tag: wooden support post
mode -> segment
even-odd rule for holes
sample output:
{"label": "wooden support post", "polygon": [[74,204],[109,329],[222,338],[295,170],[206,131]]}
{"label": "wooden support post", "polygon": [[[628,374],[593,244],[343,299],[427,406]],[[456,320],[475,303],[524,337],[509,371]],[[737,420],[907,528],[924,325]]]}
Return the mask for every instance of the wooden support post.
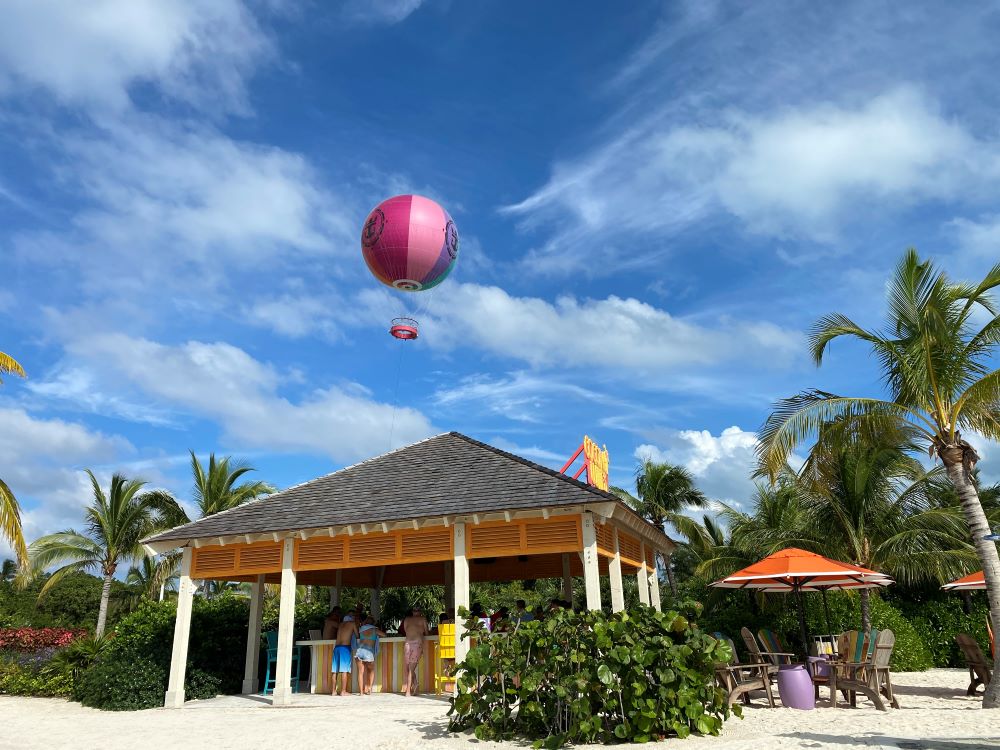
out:
{"label": "wooden support post", "polygon": [[573,581],[570,570],[570,557],[569,553],[562,553],[562,569],[563,575],[562,598],[573,605]]}
{"label": "wooden support post", "polygon": [[241,693],[246,694],[254,694],[258,692],[259,686],[258,676],[263,599],[265,575],[258,575],[256,581],[252,584],[246,649],[245,672]]}
{"label": "wooden support post", "polygon": [[377,623],[380,616],[380,594],[385,572],[385,566],[379,566],[375,572],[375,585],[371,591],[370,602],[370,613]]}
{"label": "wooden support post", "polygon": [[615,555],[609,562],[609,571],[612,611],[617,612],[624,611],[625,607],[620,555],[618,543],[618,532],[617,528],[613,528],[613,542]]}
{"label": "wooden support post", "polygon": [[648,574],[645,563],[645,547],[644,543],[640,543],[640,555],[641,563],[636,575],[637,579],[639,599],[642,604],[649,605],[650,603]]}
{"label": "wooden support post", "polygon": [[598,558],[596,532],[594,524],[593,514],[585,511],[582,516],[584,575],[587,608],[591,610],[601,610],[600,576]]}
{"label": "wooden support post", "polygon": [[330,607],[331,611],[335,607],[340,606],[342,589],[342,570],[337,570],[335,574],[335,585],[330,590]]}
{"label": "wooden support post", "polygon": [[296,584],[296,574],[293,568],[294,546],[294,538],[286,538],[283,543],[282,570],[280,593],[278,639],[272,705],[286,705],[290,703],[292,694],[291,675],[292,651],[294,647],[294,627]]}
{"label": "wooden support post", "polygon": [[[464,522],[456,522],[453,527],[454,551],[454,569],[453,573],[455,606],[456,617],[455,622],[455,664],[461,663],[467,657],[469,646],[468,641],[464,638],[466,631],[465,618],[458,614],[458,610],[463,607],[468,610],[470,606],[470,594],[469,567],[466,555],[466,535]],[[458,690],[456,681],[455,688],[456,694]]]}
{"label": "wooden support post", "polygon": [[167,691],[165,695],[164,706],[168,708],[179,708],[183,706],[185,698],[184,688],[194,591],[195,587],[191,579],[191,572],[193,551],[191,547],[185,547],[182,552],[181,567],[178,589],[177,610]]}

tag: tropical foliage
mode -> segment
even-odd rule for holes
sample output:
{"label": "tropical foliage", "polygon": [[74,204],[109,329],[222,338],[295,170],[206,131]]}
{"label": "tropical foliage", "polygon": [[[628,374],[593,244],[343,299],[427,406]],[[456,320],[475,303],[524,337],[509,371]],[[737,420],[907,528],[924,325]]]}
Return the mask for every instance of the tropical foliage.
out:
{"label": "tropical foliage", "polygon": [[105,630],[112,583],[120,563],[139,559],[144,556],[140,541],[154,530],[154,510],[163,499],[159,493],[141,493],[144,481],[130,480],[120,474],[113,474],[107,493],[100,485],[95,475],[88,470],[93,496],[92,504],[85,509],[86,531],[81,532],[71,529],[41,537],[30,545],[28,552],[29,571],[44,571],[56,566],[38,594],[42,597],[65,576],[78,571],[98,571],[103,580],[95,634],[100,637]]}
{"label": "tropical foliage", "polygon": [[730,660],[729,646],[709,636],[694,625],[701,606],[689,601],[682,611],[661,613],[644,606],[627,613],[582,612],[560,611],[542,620],[522,623],[510,633],[487,635],[475,620],[468,623],[478,641],[459,666],[458,693],[452,700],[452,730],[473,729],[479,740],[504,740],[523,738],[547,748],[586,743],[646,742],[671,735],[718,734],[728,713],[724,694],[714,683],[713,663]]}
{"label": "tropical foliage", "polygon": [[[779,402],[761,430],[759,455],[762,471],[774,479],[797,445],[833,426],[877,440],[884,435],[904,435],[914,445],[940,460],[957,494],[970,539],[986,575],[987,595],[993,620],[1000,623],[1000,556],[995,543],[984,538],[990,530],[972,473],[980,457],[962,433],[977,433],[989,439],[1000,440],[1000,370],[990,367],[1000,344],[1000,318],[991,292],[1000,285],[1000,264],[994,266],[980,282],[958,284],[911,249],[904,255],[890,281],[888,318],[882,330],[867,330],[840,313],[823,316],[811,331],[810,344],[814,361],[820,365],[832,341],[845,336],[866,343],[878,361],[888,398],[841,396],[817,390],[805,391]],[[1000,708],[1000,681],[994,681],[986,690],[983,706]]]}
{"label": "tropical foliage", "polygon": [[[27,558],[26,546],[22,530],[20,516],[20,507],[10,487],[0,477],[0,535],[7,540],[21,564],[25,562]],[[27,377],[23,368],[11,355],[0,352],[0,374],[13,374],[23,377]]]}

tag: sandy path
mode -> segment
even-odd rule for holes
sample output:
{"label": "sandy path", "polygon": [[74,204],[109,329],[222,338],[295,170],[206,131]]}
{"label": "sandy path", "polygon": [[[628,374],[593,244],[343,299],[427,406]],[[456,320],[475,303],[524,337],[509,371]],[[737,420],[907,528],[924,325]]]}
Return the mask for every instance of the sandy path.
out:
{"label": "sandy path", "polygon": [[[298,695],[299,706],[272,708],[250,699],[231,697],[190,703],[182,710],[157,709],[130,713],[105,713],[60,700],[0,697],[0,749],[23,750],[72,748],[76,750],[157,750],[182,747],[218,750],[256,748],[416,750],[422,748],[501,747],[446,733],[447,702],[431,698],[406,699],[396,695],[339,698]],[[778,748],[905,748],[909,750],[967,750],[971,748],[1000,747],[1000,712],[981,711],[978,699],[964,697],[967,675],[963,669],[894,675],[903,709],[882,714],[860,699],[858,709],[819,709],[811,712],[750,707],[743,718],[728,721],[721,738],[697,738],[669,743],[684,749],[750,750]]]}

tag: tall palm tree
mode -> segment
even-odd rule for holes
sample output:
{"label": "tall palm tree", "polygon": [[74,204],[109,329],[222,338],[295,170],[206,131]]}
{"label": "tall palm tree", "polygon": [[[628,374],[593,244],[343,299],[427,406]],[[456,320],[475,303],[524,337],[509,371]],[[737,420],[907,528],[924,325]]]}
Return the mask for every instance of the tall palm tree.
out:
{"label": "tall palm tree", "polygon": [[[9,543],[16,556],[18,563],[23,565],[26,561],[26,547],[21,524],[20,507],[15,496],[8,485],[0,478],[0,533]],[[23,378],[26,374],[22,366],[12,357],[0,350],[0,374],[6,374],[11,373]]]}
{"label": "tall palm tree", "polygon": [[[214,452],[210,454],[207,468],[201,464],[194,452],[190,450],[192,475],[194,482],[192,493],[198,511],[198,518],[203,518],[238,506],[275,492],[275,487],[263,481],[239,481],[248,473],[256,470],[242,460],[234,460],[228,456],[217,460]],[[173,498],[164,493],[157,504],[157,525],[161,527],[173,527],[189,523],[193,521],[182,506]],[[179,554],[161,557],[159,579],[166,580],[173,573],[179,561]],[[219,584],[206,583],[205,590],[206,595],[219,588]]]}
{"label": "tall palm tree", "polygon": [[[889,398],[844,397],[817,390],[806,391],[778,403],[760,431],[758,452],[762,469],[773,477],[784,464],[793,449],[829,422],[839,418],[872,435],[888,431],[903,432],[941,462],[957,493],[969,533],[984,571],[990,610],[994,622],[1000,622],[1000,558],[995,543],[984,538],[990,529],[971,474],[980,457],[961,432],[975,431],[989,439],[1000,439],[1000,370],[989,368],[1000,343],[1000,318],[991,293],[1000,283],[1000,263],[993,267],[981,282],[957,284],[910,248],[899,263],[890,282],[888,321],[883,331],[866,330],[842,314],[829,314],[818,321],[810,333],[811,352],[818,365],[832,341],[845,335],[866,342],[877,357]],[[983,707],[1000,708],[1000,679],[987,687]]]}
{"label": "tall palm tree", "polygon": [[[640,463],[636,470],[636,495],[614,486],[610,490],[621,498],[637,512],[665,532],[665,526],[671,516],[687,509],[708,507],[708,498],[695,486],[693,477],[685,468],[663,462],[657,462],[647,458]],[[678,591],[669,555],[663,562],[672,594],[676,598]]]}
{"label": "tall palm tree", "polygon": [[102,489],[92,471],[86,470],[92,485],[93,503],[85,509],[86,531],[82,533],[71,529],[40,537],[28,547],[29,570],[38,573],[56,565],[62,565],[52,573],[38,594],[43,597],[61,578],[75,571],[96,571],[104,578],[95,633],[98,638],[104,634],[112,581],[121,563],[140,559],[145,555],[139,541],[155,529],[154,514],[158,493],[140,493],[145,483],[140,480],[130,480],[118,473],[114,474],[107,493]]}
{"label": "tall palm tree", "polygon": [[[801,472],[804,503],[809,525],[824,532],[818,539],[817,551],[830,557],[889,574],[902,583],[936,582],[941,584],[964,572],[975,558],[975,550],[967,540],[963,521],[957,509],[935,507],[931,499],[931,482],[941,469],[926,471],[908,450],[913,447],[891,440],[873,442],[849,430],[823,430]],[[860,589],[862,629],[870,629],[870,590]]]}

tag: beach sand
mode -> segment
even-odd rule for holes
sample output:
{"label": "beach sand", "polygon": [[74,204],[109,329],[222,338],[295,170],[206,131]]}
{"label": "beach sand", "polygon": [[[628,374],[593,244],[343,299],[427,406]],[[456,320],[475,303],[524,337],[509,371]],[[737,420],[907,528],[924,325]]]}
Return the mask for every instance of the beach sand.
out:
{"label": "beach sand", "polygon": [[[222,697],[206,701],[191,701],[181,710],[154,709],[138,712],[101,712],[62,700],[0,696],[0,749],[23,750],[72,748],[76,750],[136,750],[260,748],[277,749],[416,750],[502,747],[477,741],[469,734],[455,735],[447,733],[447,702],[430,696],[407,699],[397,695],[354,696],[344,697],[297,695],[293,707],[268,707],[260,697]],[[668,746],[693,750],[749,750],[779,748],[905,748],[909,750],[964,750],[982,747],[1000,747],[1000,711],[981,711],[979,698],[966,697],[967,670],[934,670],[923,673],[902,673],[893,676],[902,708],[882,713],[860,698],[858,708],[829,709],[824,699],[817,710],[768,709],[760,700],[744,711],[745,719],[730,718],[720,736],[668,740]]]}

